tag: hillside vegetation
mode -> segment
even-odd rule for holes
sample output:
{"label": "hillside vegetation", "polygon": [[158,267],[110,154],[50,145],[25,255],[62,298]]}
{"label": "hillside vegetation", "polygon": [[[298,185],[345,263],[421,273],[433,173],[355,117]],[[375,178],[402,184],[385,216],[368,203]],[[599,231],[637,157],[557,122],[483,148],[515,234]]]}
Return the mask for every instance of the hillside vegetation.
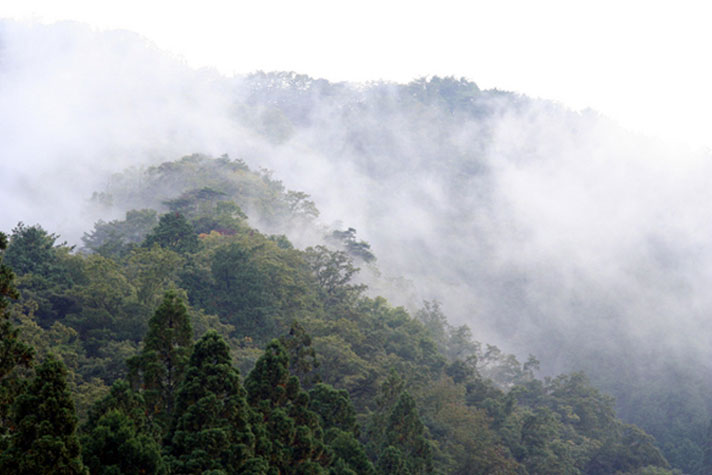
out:
{"label": "hillside vegetation", "polygon": [[2,342],[0,467],[4,473],[251,473],[525,473],[660,474],[674,473],[649,434],[616,418],[613,399],[597,390],[581,372],[539,379],[534,356],[524,363],[492,346],[478,342],[467,326],[451,326],[437,301],[426,301],[412,314],[381,297],[369,296],[365,285],[355,281],[360,265],[375,266],[377,256],[352,230],[331,232],[322,244],[297,250],[285,235],[265,234],[252,227],[245,210],[255,210],[272,227],[314,226],[317,209],[305,194],[289,191],[266,173],[255,173],[239,160],[194,155],[155,167],[116,178],[112,190],[94,195],[95,201],[151,201],[154,207],[128,210],[124,219],[98,222],[85,236],[83,249],[73,249],[40,225],[18,224],[2,242]]}

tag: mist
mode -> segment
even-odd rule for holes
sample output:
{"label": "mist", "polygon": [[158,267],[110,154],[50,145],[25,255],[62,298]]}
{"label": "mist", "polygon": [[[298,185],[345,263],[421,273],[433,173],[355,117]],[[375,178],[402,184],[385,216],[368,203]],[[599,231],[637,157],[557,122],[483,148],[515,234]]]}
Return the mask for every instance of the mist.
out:
{"label": "mist", "polygon": [[[593,111],[572,111],[558,104],[495,90],[483,91],[452,79],[439,87],[470,88],[466,106],[429,97],[428,81],[402,85],[382,82],[363,84],[331,83],[293,74],[225,77],[212,70],[193,70],[132,32],[96,32],[83,25],[68,23],[45,26],[0,21],[0,198],[4,204],[0,228],[7,233],[19,221],[39,224],[75,244],[100,216],[87,204],[92,192],[104,190],[113,172],[154,165],[196,152],[242,159],[252,168],[267,168],[290,189],[308,192],[321,212],[321,224],[327,227],[354,227],[376,254],[379,277],[369,281],[373,291],[413,310],[425,299],[437,299],[454,324],[469,324],[476,338],[524,357],[531,352],[541,360],[543,374],[583,369],[626,404],[633,420],[635,400],[625,400],[621,387],[652,376],[658,369],[687,365],[706,371],[711,356],[712,208],[709,153],[687,149],[627,131]],[[312,244],[316,234],[287,230],[299,246]],[[617,370],[619,382],[595,377],[602,365]],[[126,212],[118,202],[113,217]]]}

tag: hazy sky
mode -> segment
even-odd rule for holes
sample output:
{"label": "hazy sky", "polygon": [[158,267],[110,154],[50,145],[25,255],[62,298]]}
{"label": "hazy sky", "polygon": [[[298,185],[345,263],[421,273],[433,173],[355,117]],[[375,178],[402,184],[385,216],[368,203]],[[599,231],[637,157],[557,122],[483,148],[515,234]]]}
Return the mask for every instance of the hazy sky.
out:
{"label": "hazy sky", "polygon": [[25,0],[5,2],[0,6],[0,17],[48,22],[74,20],[90,24],[99,29],[121,28],[138,32],[196,67],[213,67],[226,74],[245,73],[257,70],[290,70],[332,80],[368,81],[381,79],[403,81],[430,74],[464,76],[482,87],[506,89],[561,102],[575,109],[592,107],[629,128],[696,146],[712,147],[709,125],[712,121],[712,64],[708,59],[712,38],[707,1],[554,1],[501,0],[484,2],[442,0],[437,2],[391,1],[214,1],[195,2],[130,0],[122,2]]}

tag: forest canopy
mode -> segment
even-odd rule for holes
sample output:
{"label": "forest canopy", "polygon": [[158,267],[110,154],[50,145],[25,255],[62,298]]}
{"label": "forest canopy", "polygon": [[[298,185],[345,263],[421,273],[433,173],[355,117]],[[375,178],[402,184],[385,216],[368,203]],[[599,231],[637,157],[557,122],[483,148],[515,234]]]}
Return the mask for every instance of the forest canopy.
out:
{"label": "forest canopy", "polygon": [[[414,314],[370,293],[367,285],[356,280],[360,266],[375,266],[378,261],[367,242],[357,240],[355,229],[325,231],[323,244],[299,250],[284,235],[266,234],[251,226],[247,209],[257,209],[276,223],[311,225],[318,213],[307,195],[290,192],[268,175],[253,172],[240,161],[194,155],[144,171],[149,178],[112,189],[116,196],[151,195],[154,207],[128,210],[124,219],[97,222],[85,235],[82,249],[71,247],[40,225],[18,224],[7,237],[2,234],[2,372],[0,376],[3,402],[0,467],[14,473],[42,473],[59,466],[66,473],[577,473],[675,473],[650,434],[617,418],[613,399],[597,390],[582,372],[538,379],[536,358],[520,363],[516,357],[476,340],[470,327],[450,325],[438,301],[425,301]],[[175,197],[155,192],[154,184],[169,180]]]}

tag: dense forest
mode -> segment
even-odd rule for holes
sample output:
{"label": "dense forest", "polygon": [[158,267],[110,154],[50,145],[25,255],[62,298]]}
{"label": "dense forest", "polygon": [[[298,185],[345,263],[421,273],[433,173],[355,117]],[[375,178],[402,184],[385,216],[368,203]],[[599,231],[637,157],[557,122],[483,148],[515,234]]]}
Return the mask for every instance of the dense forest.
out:
{"label": "dense forest", "polygon": [[285,71],[226,77],[209,70],[193,70],[132,33],[96,31],[78,24],[29,25],[0,21],[0,187],[2,246],[1,472],[37,473],[50,465],[94,473],[248,471],[364,473],[712,473],[712,296],[710,154],[678,150],[629,132],[591,110],[572,111],[557,103],[479,86],[468,78],[428,77],[406,82],[338,83]]}
{"label": "dense forest", "polygon": [[[243,209],[256,208],[276,222],[313,226],[318,210],[306,194],[289,191],[269,174],[252,172],[242,161],[193,155],[141,171],[142,179],[121,181],[128,196],[149,196],[162,202],[157,208],[131,209],[122,220],[99,221],[85,234],[82,248],[71,247],[40,225],[18,224],[2,242],[2,430],[0,463],[3,473],[541,473],[654,474],[675,473],[649,434],[616,418],[613,399],[597,390],[581,372],[537,379],[538,362],[533,356],[523,363],[492,345],[482,345],[467,326],[451,326],[437,301],[427,301],[413,314],[381,297],[368,296],[366,285],[355,282],[360,266],[378,262],[368,243],[356,239],[354,229],[331,231],[320,245],[297,250],[285,235],[264,234],[250,225]],[[121,198],[97,192],[95,202]],[[174,194],[164,198],[156,186],[159,182]]]}

